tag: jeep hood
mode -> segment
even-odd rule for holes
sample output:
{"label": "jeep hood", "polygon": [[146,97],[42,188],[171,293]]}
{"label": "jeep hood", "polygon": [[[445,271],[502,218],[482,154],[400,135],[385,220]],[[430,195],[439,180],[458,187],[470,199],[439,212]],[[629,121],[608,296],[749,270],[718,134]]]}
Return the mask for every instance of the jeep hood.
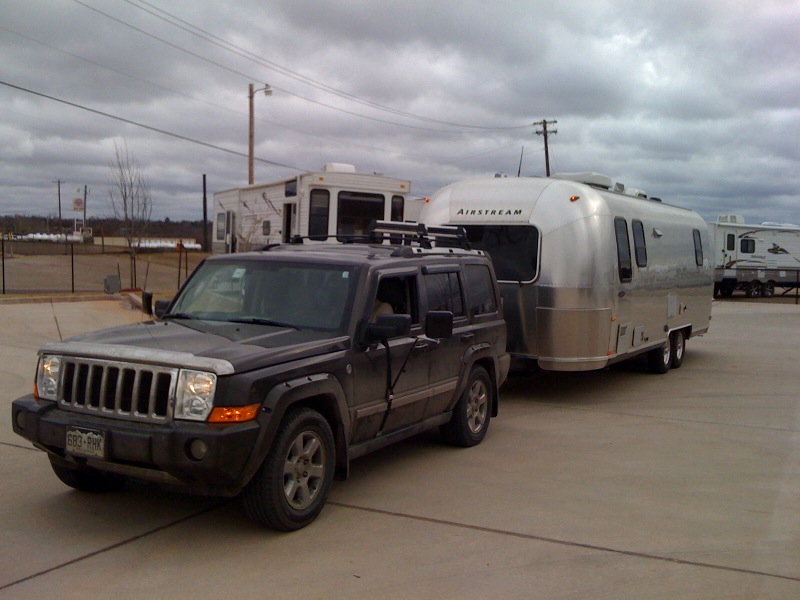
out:
{"label": "jeep hood", "polygon": [[149,322],[103,330],[78,336],[65,341],[46,345],[41,351],[93,358],[125,360],[192,368],[208,368],[220,374],[246,371],[346,349],[350,344],[348,337],[336,333],[253,324],[193,320],[183,321]]}

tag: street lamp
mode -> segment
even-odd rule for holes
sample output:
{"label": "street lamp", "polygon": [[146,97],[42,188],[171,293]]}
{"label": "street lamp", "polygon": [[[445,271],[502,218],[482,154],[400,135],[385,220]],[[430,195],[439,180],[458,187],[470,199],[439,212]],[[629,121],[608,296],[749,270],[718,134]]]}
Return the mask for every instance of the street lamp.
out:
{"label": "street lamp", "polygon": [[254,91],[254,84],[250,83],[249,86],[249,146],[248,181],[249,185],[253,185],[254,181],[254,95],[258,92],[263,91],[266,96],[272,95],[272,88],[267,84],[262,88]]}

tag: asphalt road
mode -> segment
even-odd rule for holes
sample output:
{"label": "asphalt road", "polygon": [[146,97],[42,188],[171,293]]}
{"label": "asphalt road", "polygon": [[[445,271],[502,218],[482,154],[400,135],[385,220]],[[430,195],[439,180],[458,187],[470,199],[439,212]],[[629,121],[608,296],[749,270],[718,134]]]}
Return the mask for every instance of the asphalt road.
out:
{"label": "asphalt road", "polygon": [[800,399],[798,381],[800,306],[749,302],[715,302],[709,335],[689,341],[684,366],[659,377],[628,366],[582,374],[543,373],[510,379],[502,391],[500,413],[481,446],[454,450],[429,433],[353,462],[349,481],[335,482],[329,504],[311,527],[288,535],[259,530],[242,515],[237,502],[187,496],[150,486],[133,486],[121,492],[98,496],[71,491],[55,478],[44,455],[11,432],[10,402],[30,389],[39,344],[96,328],[140,319],[120,301],[0,305],[0,600],[39,598],[416,598],[800,598]]}

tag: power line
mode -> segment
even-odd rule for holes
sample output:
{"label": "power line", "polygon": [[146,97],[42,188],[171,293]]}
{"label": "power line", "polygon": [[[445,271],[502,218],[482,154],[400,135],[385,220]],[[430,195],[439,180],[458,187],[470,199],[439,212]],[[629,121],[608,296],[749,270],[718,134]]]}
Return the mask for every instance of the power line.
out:
{"label": "power line", "polygon": [[[62,49],[30,36],[8,28],[0,23],[0,30],[10,33],[54,51],[103,69],[178,96],[198,102],[210,107],[226,111],[237,115],[246,117],[247,113],[243,111],[238,111],[229,107],[214,103],[192,95],[119,70],[102,63]],[[258,121],[301,134],[320,139],[326,139],[335,141],[339,144],[348,144],[356,147],[408,157],[429,160],[430,157],[416,154],[402,153],[394,150],[356,142],[318,133],[308,131],[269,119],[257,118]]]}
{"label": "power line", "polygon": [[[248,81],[260,81],[262,78],[246,74],[233,68],[208,58],[148,32],[143,29],[102,11],[79,0],[72,1],[100,15],[181,52],[207,63],[241,77]],[[272,84],[272,88],[293,97],[333,110],[371,121],[412,129],[448,134],[457,134],[474,133],[474,131],[450,131],[401,123],[366,115],[334,106],[299,94]],[[518,126],[511,129],[523,128],[528,126]]]}
{"label": "power line", "polygon": [[[121,122],[171,137],[237,156],[248,158],[247,154],[172,132],[108,113],[49,95],[4,81],[0,80],[0,84],[10,88],[76,108]],[[303,169],[289,165],[256,157],[254,160],[263,163],[275,166],[287,168],[301,172],[309,171],[309,169]]]}
{"label": "power line", "polygon": [[[357,96],[321,82],[267,59],[195,25],[144,0],[139,0],[135,3],[131,0],[122,0],[130,5],[190,34],[200,38],[225,50],[274,70],[286,76],[311,86],[315,88],[358,103],[373,108],[393,114],[434,124],[480,130],[493,131],[522,129],[529,125],[495,127],[481,126],[449,122],[419,115],[383,105]],[[150,10],[141,5],[146,5]]]}

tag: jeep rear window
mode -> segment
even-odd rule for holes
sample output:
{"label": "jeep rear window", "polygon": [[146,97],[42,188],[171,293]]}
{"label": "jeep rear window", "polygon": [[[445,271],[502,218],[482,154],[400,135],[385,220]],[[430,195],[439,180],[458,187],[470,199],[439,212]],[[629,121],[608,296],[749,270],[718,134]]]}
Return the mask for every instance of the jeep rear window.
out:
{"label": "jeep rear window", "polygon": [[497,311],[497,299],[495,293],[495,289],[489,268],[485,265],[473,264],[467,264],[464,268],[464,272],[468,297],[467,300],[468,304],[469,316],[475,316],[481,314],[492,313]]}
{"label": "jeep rear window", "polygon": [[349,266],[259,261],[230,260],[204,263],[190,278],[166,318],[172,318],[238,322],[282,326],[304,329],[342,331],[347,327],[358,268]]}
{"label": "jeep rear window", "polygon": [[499,281],[531,282],[537,278],[539,269],[539,230],[533,225],[465,225],[467,236],[472,248],[486,251],[493,260],[496,276]]}

